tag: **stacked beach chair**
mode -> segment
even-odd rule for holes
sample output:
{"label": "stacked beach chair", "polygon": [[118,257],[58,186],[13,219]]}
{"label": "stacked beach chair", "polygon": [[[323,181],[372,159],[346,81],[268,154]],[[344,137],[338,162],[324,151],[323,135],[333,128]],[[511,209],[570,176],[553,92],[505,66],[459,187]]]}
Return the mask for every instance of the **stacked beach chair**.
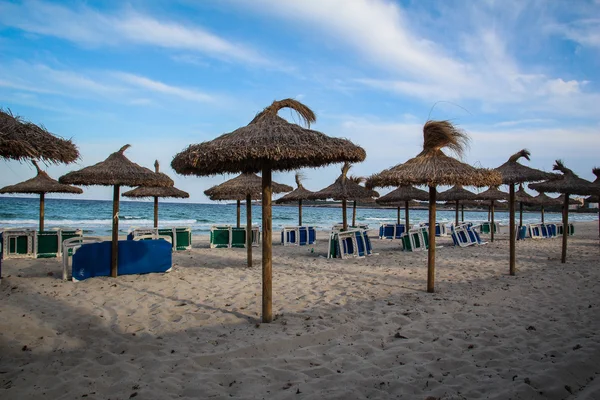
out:
{"label": "stacked beach chair", "polygon": [[316,239],[316,232],[314,227],[298,226],[288,226],[283,228],[281,232],[281,243],[285,246],[295,245],[297,246],[310,245],[315,243]]}
{"label": "stacked beach chair", "polygon": [[2,258],[6,259],[17,258],[56,258],[62,256],[62,243],[66,240],[75,237],[82,237],[83,231],[79,229],[61,228],[39,231],[32,229],[7,229],[0,233],[0,243],[2,247]]}
{"label": "stacked beach chair", "polygon": [[390,239],[392,240],[397,239],[401,239],[406,230],[405,224],[397,224],[381,223],[379,230],[379,239]]}
{"label": "stacked beach chair", "polygon": [[[479,230],[481,234],[491,234],[492,224],[490,221],[483,221],[478,224],[479,226]],[[494,222],[493,226],[494,232],[495,233],[500,233],[500,225],[498,222]]]}
{"label": "stacked beach chair", "polygon": [[359,228],[357,229],[352,228],[345,231],[332,231],[330,234],[328,248],[328,258],[349,258],[364,257],[373,254],[370,239],[368,235],[368,230]]}
{"label": "stacked beach chair", "polygon": [[159,228],[147,228],[131,227],[128,233],[127,240],[147,240],[154,239],[158,237],[165,238],[163,237],[168,237],[174,251],[187,250],[191,249],[192,245],[192,233],[190,227]]}
{"label": "stacked beach chair", "polygon": [[[216,225],[211,227],[210,236],[210,248],[246,248],[246,227],[244,226],[239,228],[228,225]],[[258,226],[251,226],[252,246],[255,247],[260,244],[260,231]]]}
{"label": "stacked beach chair", "polygon": [[402,234],[401,238],[402,240],[402,247],[404,251],[420,251],[425,250],[429,248],[429,237],[428,228],[424,226],[421,226],[411,229],[407,232]]}
{"label": "stacked beach chair", "polygon": [[[528,237],[534,239],[539,239],[554,238],[562,234],[563,230],[563,223],[538,223],[536,224],[531,224],[527,225],[527,229]],[[571,224],[569,224],[569,235],[574,235],[574,226]]]}
{"label": "stacked beach chair", "polygon": [[[436,237],[444,237],[448,236],[447,229],[447,227],[445,223],[436,223],[435,231],[436,233]],[[426,228],[430,225],[427,223],[422,223],[418,226],[422,228],[424,227]]]}
{"label": "stacked beach chair", "polygon": [[480,226],[469,223],[470,224],[466,224],[455,226],[453,226],[451,235],[454,245],[460,247],[468,247],[474,245],[482,245],[488,243],[481,239],[479,232]]}

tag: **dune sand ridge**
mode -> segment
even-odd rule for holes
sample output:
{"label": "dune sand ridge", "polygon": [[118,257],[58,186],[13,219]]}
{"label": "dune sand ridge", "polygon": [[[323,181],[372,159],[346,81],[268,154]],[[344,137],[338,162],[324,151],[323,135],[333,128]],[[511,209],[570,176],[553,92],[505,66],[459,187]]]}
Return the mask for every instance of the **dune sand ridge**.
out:
{"label": "dune sand ridge", "polygon": [[60,281],[61,264],[55,259],[4,260],[0,299],[0,399],[127,399],[214,398],[463,399],[600,399],[600,252],[597,223],[578,223],[576,236],[570,237],[567,264],[560,264],[560,239],[523,241],[517,244],[517,277],[508,276],[508,239],[504,237],[481,247],[453,248],[449,238],[438,239],[436,293],[425,293],[427,252],[403,253],[398,242],[371,239],[377,255],[362,259],[328,260],[324,257],[328,242],[322,233],[315,247],[274,247],[273,290],[274,323],[260,324],[261,294],[260,248],[255,248],[253,269],[245,268],[246,249],[209,249],[207,237],[196,237],[193,250],[173,254],[174,268],[170,273],[91,279],[77,283]]}

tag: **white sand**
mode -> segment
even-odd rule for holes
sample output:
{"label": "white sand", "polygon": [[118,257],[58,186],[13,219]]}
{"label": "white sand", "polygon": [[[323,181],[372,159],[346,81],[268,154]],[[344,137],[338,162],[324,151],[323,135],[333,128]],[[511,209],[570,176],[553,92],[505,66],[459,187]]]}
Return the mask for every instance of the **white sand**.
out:
{"label": "white sand", "polygon": [[427,253],[401,253],[398,242],[372,240],[378,255],[364,259],[325,260],[327,240],[321,239],[310,253],[310,247],[274,247],[273,308],[277,316],[272,324],[260,324],[261,296],[260,248],[255,248],[254,269],[245,268],[245,249],[209,249],[206,236],[198,239],[193,250],[175,253],[172,273],[90,279],[79,283],[61,282],[61,266],[58,260],[4,260],[0,299],[0,399],[129,399],[273,398],[316,399],[324,398],[489,399],[600,399],[600,252],[597,223],[577,224],[577,235],[570,238],[567,264],[560,264],[560,239],[521,242],[517,246],[518,276],[508,276],[508,240],[502,237],[489,245],[464,249],[450,247],[450,239],[439,240],[436,294],[425,293]]}

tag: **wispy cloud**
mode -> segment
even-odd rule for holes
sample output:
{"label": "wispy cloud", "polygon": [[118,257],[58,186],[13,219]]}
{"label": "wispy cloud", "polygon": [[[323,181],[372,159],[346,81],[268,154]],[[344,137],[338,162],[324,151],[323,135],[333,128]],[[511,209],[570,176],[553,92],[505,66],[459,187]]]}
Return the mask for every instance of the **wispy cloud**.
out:
{"label": "wispy cloud", "polygon": [[216,97],[191,89],[168,85],[164,83],[141,76],[127,73],[115,72],[113,75],[124,82],[129,84],[135,86],[155,92],[178,97],[185,100],[200,102],[214,102]]}
{"label": "wispy cloud", "polygon": [[[550,29],[555,32],[561,34],[566,38],[585,46],[596,48],[600,47],[600,18],[585,18],[566,24],[556,24],[551,26]],[[596,12],[600,12],[600,7],[598,7]]]}
{"label": "wispy cloud", "polygon": [[182,100],[203,103],[216,103],[219,97],[193,88],[173,85],[143,76],[119,71],[81,71],[77,72],[65,69],[55,69],[43,64],[31,64],[21,61],[0,66],[0,87],[8,88],[26,92],[56,95],[73,98],[84,98],[139,106],[160,104],[161,97],[177,98]]}
{"label": "wispy cloud", "polygon": [[151,16],[138,13],[130,8],[116,11],[112,13],[102,13],[86,6],[70,8],[55,4],[40,1],[30,0],[20,4],[4,2],[0,4],[0,24],[17,28],[32,33],[56,37],[87,46],[114,46],[124,44],[145,45],[180,51],[184,50],[201,53],[219,59],[255,64],[271,64],[268,60],[247,44],[235,42],[221,37],[199,26],[191,26],[174,21],[160,20]]}
{"label": "wispy cloud", "polygon": [[[479,102],[482,110],[494,109],[486,105],[523,105],[527,108],[572,115],[593,115],[589,107],[564,107],[568,103],[582,104],[600,100],[600,95],[590,91],[584,80],[552,74],[552,68],[521,63],[514,51],[523,46],[523,37],[516,33],[517,27],[530,30],[537,26],[534,20],[543,4],[512,1],[508,6],[503,2],[481,2],[460,6],[439,5],[441,17],[435,17],[430,10],[409,9],[389,0],[358,0],[350,2],[339,0],[322,1],[316,0],[289,1],[269,0],[255,0],[262,6],[251,8],[255,12],[275,15],[296,25],[307,26],[322,33],[330,41],[334,41],[360,56],[363,64],[372,64],[375,68],[364,68],[363,77],[345,80],[363,86],[429,102],[440,100],[462,100]],[[535,32],[526,32],[532,36],[541,37],[543,28]],[[532,19],[532,24],[522,23],[525,16]],[[595,35],[588,34],[589,41],[595,41]],[[238,0],[230,0],[237,4],[244,5]]]}

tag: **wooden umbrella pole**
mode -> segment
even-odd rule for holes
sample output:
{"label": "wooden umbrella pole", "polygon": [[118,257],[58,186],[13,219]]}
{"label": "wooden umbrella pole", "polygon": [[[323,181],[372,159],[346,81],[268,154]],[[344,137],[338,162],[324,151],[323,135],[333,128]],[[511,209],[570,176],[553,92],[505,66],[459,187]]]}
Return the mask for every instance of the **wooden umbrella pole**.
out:
{"label": "wooden umbrella pole", "polygon": [[400,216],[401,218],[400,206],[398,206],[397,209],[397,224],[400,224]]}
{"label": "wooden umbrella pole", "polygon": [[465,221],[464,212],[464,204],[461,204],[461,219],[463,223]]}
{"label": "wooden umbrella pole", "polygon": [[490,234],[490,241],[493,242],[494,240],[495,223],[494,218],[494,202],[492,199],[490,206],[491,219]]}
{"label": "wooden umbrella pole", "polygon": [[455,218],[455,225],[459,226],[459,200],[456,200]]}
{"label": "wooden umbrella pole", "polygon": [[272,321],[272,212],[271,208],[272,186],[271,170],[269,166],[262,169],[262,211],[263,233],[262,255],[263,277],[263,291],[262,318],[263,322],[268,323]]}
{"label": "wooden umbrella pole", "polygon": [[427,284],[427,292],[432,293],[436,290],[434,288],[435,282],[435,237],[436,226],[435,228],[436,220],[436,186],[429,186],[429,238],[428,261]]}
{"label": "wooden umbrella pole", "polygon": [[488,208],[488,221],[490,221],[491,217],[491,205],[489,205]]}
{"label": "wooden umbrella pole", "polygon": [[298,202],[298,208],[299,222],[299,226],[302,226],[302,199],[299,199]]}
{"label": "wooden umbrella pole", "polygon": [[[252,223],[252,212],[251,195],[247,193],[246,198],[246,215],[247,219],[246,224],[246,237],[247,259],[247,264],[250,269],[253,263],[252,256],[252,235],[251,231]],[[238,226],[239,228],[239,223]]]}
{"label": "wooden umbrella pole", "polygon": [[154,196],[154,228],[158,228],[158,197],[156,196]]}
{"label": "wooden umbrella pole", "polygon": [[350,226],[355,227],[356,225],[356,200],[354,200],[353,203],[353,208],[352,221],[352,225]]}
{"label": "wooden umbrella pole", "polygon": [[567,245],[567,239],[569,231],[568,220],[569,195],[569,194],[565,192],[564,197],[563,214],[562,218],[563,222],[563,227],[562,248],[561,263],[566,263]]}
{"label": "wooden umbrella pole", "polygon": [[509,271],[510,275],[515,275],[516,271],[516,256],[515,252],[516,244],[515,217],[515,192],[514,183],[510,183],[509,186]]}
{"label": "wooden umbrella pole", "polygon": [[520,218],[519,223],[519,228],[523,226],[523,202],[520,202],[519,205]]}
{"label": "wooden umbrella pole", "polygon": [[39,217],[39,230],[41,233],[44,229],[44,223],[45,203],[45,194],[41,192],[40,196]]}
{"label": "wooden umbrella pole", "polygon": [[409,225],[409,201],[405,201],[405,232],[408,232],[410,226]]}
{"label": "wooden umbrella pole", "polygon": [[118,275],[118,245],[119,207],[119,201],[120,185],[114,185],[113,202],[113,213],[112,236],[111,266],[111,276],[116,278]]}
{"label": "wooden umbrella pole", "polygon": [[346,199],[343,199],[342,202],[342,211],[343,223],[342,221],[343,226],[343,230],[346,231],[347,229],[347,213],[346,206],[347,208],[347,203]]}
{"label": "wooden umbrella pole", "polygon": [[236,223],[236,227],[239,228],[240,228],[241,216],[241,200],[237,200],[236,203],[236,216],[237,214]]}
{"label": "wooden umbrella pole", "polygon": [[542,204],[541,209],[541,221],[543,225],[544,222],[544,207]]}

